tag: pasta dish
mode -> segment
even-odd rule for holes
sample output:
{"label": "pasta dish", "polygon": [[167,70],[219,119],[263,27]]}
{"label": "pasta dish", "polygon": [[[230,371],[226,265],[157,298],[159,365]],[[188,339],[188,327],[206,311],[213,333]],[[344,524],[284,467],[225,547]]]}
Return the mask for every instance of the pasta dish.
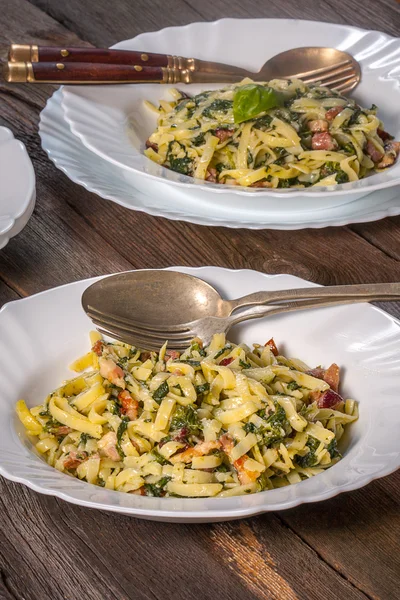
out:
{"label": "pasta dish", "polygon": [[147,101],[146,105],[158,114],[157,127],[146,142],[145,155],[155,162],[181,174],[215,183],[259,188],[303,188],[311,186],[329,186],[358,180],[393,165],[400,151],[400,142],[394,142],[377,115],[377,107],[362,108],[353,100],[325,87],[317,85],[306,85],[300,80],[275,80],[260,84],[247,79],[238,84],[214,91],[205,91],[192,97],[177,90],[170,90],[174,99],[170,102],[161,100],[158,108]]}
{"label": "pasta dish", "polygon": [[49,464],[62,472],[108,489],[149,496],[210,497],[226,497],[258,492],[297,483],[323,472],[342,458],[337,446],[347,424],[358,418],[357,402],[339,395],[339,368],[335,363],[327,369],[311,369],[301,361],[280,355],[272,338],[263,346],[255,343],[252,348],[227,342],[223,334],[216,334],[207,347],[197,338],[183,354],[168,348],[166,342],[159,352],[146,352],[124,343],[104,341],[97,332],[91,332],[91,351],[70,365],[80,375],[67,381],[47,397],[42,405],[29,409],[22,399],[16,404],[17,413],[39,452]]}

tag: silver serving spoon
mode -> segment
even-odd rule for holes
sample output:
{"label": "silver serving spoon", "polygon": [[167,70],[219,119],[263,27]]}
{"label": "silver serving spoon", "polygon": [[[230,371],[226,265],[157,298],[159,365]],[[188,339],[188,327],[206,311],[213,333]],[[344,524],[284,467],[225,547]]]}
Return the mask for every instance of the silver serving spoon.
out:
{"label": "silver serving spoon", "polygon": [[290,290],[266,291],[256,292],[234,300],[226,300],[221,297],[217,290],[208,283],[197,277],[178,272],[165,270],[139,270],[117,274],[103,278],[86,289],[82,297],[82,307],[95,324],[103,328],[118,323],[123,326],[133,324],[165,333],[180,330],[177,326],[207,317],[228,317],[235,311],[246,306],[269,305],[276,307],[277,303],[306,299],[323,301],[337,299],[349,302],[398,299],[400,295],[400,284],[365,284],[347,286],[315,287]]}

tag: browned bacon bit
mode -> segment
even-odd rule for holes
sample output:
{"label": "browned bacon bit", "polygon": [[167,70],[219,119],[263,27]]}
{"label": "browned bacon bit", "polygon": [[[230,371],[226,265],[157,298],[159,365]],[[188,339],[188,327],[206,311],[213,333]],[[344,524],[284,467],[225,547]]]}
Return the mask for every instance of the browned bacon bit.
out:
{"label": "browned bacon bit", "polygon": [[180,357],[180,353],[178,351],[174,350],[167,349],[165,353],[164,361],[165,359],[165,361],[170,360],[168,359],[174,360],[178,359]]}
{"label": "browned bacon bit", "polygon": [[383,159],[384,155],[379,151],[371,140],[368,140],[366,147],[366,152],[374,163],[378,163]]}
{"label": "browned bacon bit", "polygon": [[343,107],[339,106],[338,107],[334,107],[330,109],[326,112],[325,117],[328,121],[332,121],[343,109]]}
{"label": "browned bacon bit", "polygon": [[88,453],[83,451],[79,452],[75,451],[71,451],[64,461],[64,468],[68,470],[74,469],[76,468],[83,462],[87,459],[88,455]]}
{"label": "browned bacon bit", "polygon": [[99,340],[95,342],[95,343],[92,347],[92,351],[98,355],[99,356],[103,355],[102,354],[103,346],[103,342],[100,340]]}
{"label": "browned bacon bit", "polygon": [[279,353],[276,345],[273,338],[272,338],[265,343],[265,346],[269,346],[270,349],[274,356],[277,356]]}
{"label": "browned bacon bit", "polygon": [[140,361],[144,362],[149,359],[151,358],[151,353],[146,351],[145,352],[141,352],[140,357],[139,356]]}
{"label": "browned bacon bit", "polygon": [[328,131],[328,123],[327,121],[322,119],[317,119],[319,120],[312,120],[308,122],[308,127],[312,133],[320,132],[324,132]]}
{"label": "browned bacon bit", "polygon": [[[172,436],[173,440],[179,442],[185,443],[190,432],[188,428],[186,427],[182,427],[182,428],[173,433]],[[160,447],[162,446],[161,442],[159,443]]]}
{"label": "browned bacon bit", "polygon": [[158,152],[158,144],[150,142],[150,141],[151,140],[147,139],[145,144],[146,146],[146,148],[151,148],[156,152]]}
{"label": "browned bacon bit", "polygon": [[343,398],[337,393],[331,389],[322,392],[317,402],[317,406],[320,408],[333,408],[343,401]]}
{"label": "browned bacon bit", "polygon": [[142,487],[136,490],[130,491],[128,493],[136,495],[146,496],[146,492],[144,487]]}
{"label": "browned bacon bit", "polygon": [[137,420],[138,414],[139,404],[137,400],[133,398],[127,390],[122,390],[118,395],[118,399],[121,403],[122,409],[121,407],[121,412],[127,416],[131,421]]}
{"label": "browned bacon bit", "polygon": [[394,164],[399,154],[400,150],[400,142],[389,141],[385,143],[384,147],[385,151],[385,154],[382,159],[377,165],[378,168],[386,168]]}
{"label": "browned bacon bit", "polygon": [[212,168],[208,168],[206,178],[205,177],[206,181],[207,181],[215,183],[217,182],[217,173],[216,169],[211,167]]}
{"label": "browned bacon bit", "polygon": [[339,366],[335,363],[333,363],[325,372],[323,377],[324,381],[328,384],[333,391],[338,392],[339,384],[340,371]]}
{"label": "browned bacon bit", "polygon": [[385,131],[379,128],[378,127],[377,132],[378,136],[383,140],[381,141],[393,140],[394,138],[392,135]]}
{"label": "browned bacon bit", "polygon": [[63,425],[58,427],[57,428],[52,430],[52,433],[57,436],[65,436],[72,432],[73,431],[70,427]]}
{"label": "browned bacon bit", "polygon": [[232,357],[228,357],[230,358],[226,358],[220,361],[219,365],[222,366],[228,366],[232,361],[233,363],[234,358]]}
{"label": "browned bacon bit", "polygon": [[223,128],[218,128],[214,131],[214,135],[219,138],[220,142],[224,142],[225,141],[229,138],[233,136],[235,130]]}
{"label": "browned bacon bit", "polygon": [[324,380],[330,387],[330,388],[336,392],[338,392],[340,371],[339,366],[334,362],[328,369],[324,369],[320,367],[315,368],[308,371],[307,370],[307,374],[312,376],[318,379]]}
{"label": "browned bacon bit", "polygon": [[332,151],[337,149],[338,145],[335,139],[327,132],[323,132],[321,133],[315,133],[312,137],[311,144],[313,150],[319,150]]}
{"label": "browned bacon bit", "polygon": [[273,184],[270,182],[265,180],[261,180],[251,184],[249,187],[258,188],[269,188],[273,187]]}
{"label": "browned bacon bit", "polygon": [[318,368],[311,369],[306,372],[309,375],[318,379],[324,379],[325,369],[324,369],[320,367],[316,367]]}

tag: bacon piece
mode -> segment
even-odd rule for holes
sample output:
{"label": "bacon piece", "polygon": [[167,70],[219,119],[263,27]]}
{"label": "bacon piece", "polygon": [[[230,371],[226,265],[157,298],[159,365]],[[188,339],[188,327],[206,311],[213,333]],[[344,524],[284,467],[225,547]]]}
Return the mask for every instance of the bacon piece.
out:
{"label": "bacon piece", "polygon": [[374,163],[378,163],[383,159],[384,155],[379,151],[371,140],[368,140],[367,144],[366,145],[366,152]]}
{"label": "bacon piece", "polygon": [[231,453],[234,447],[234,443],[232,438],[228,434],[224,434],[219,440],[222,446],[223,451],[225,452],[236,470],[238,474],[239,482],[244,485],[254,482],[258,478],[259,474],[255,471],[250,471],[245,469],[244,465],[247,459],[250,457],[246,454],[233,462],[231,458]]}
{"label": "bacon piece", "polygon": [[269,188],[273,187],[273,184],[270,182],[265,180],[261,180],[251,184],[249,187],[258,188]]}
{"label": "bacon piece", "polygon": [[111,359],[100,358],[99,360],[100,372],[101,376],[109,381],[113,384],[125,390],[124,372],[122,368],[120,367]]}
{"label": "bacon piece", "polygon": [[206,181],[217,183],[217,173],[216,169],[211,167],[212,168],[208,168],[207,172]]}
{"label": "bacon piece", "polygon": [[377,132],[378,136],[383,140],[381,141],[393,140],[394,138],[392,135],[385,131],[379,128],[378,127]]}
{"label": "bacon piece", "polygon": [[107,457],[116,462],[122,460],[116,447],[117,443],[117,437],[115,431],[110,431],[101,438],[98,442],[98,448],[101,454]]}
{"label": "bacon piece", "polygon": [[340,370],[339,366],[334,362],[328,369],[324,369],[320,367],[315,368],[308,371],[307,370],[307,374],[312,376],[316,378],[324,380],[330,387],[330,388],[336,392],[338,391],[339,383]]}
{"label": "bacon piece", "polygon": [[323,379],[330,387],[333,391],[338,392],[339,384],[340,370],[339,366],[334,362],[324,373]]}
{"label": "bacon piece", "polygon": [[325,119],[326,119],[329,121],[333,121],[333,120],[343,109],[342,105],[341,107],[337,106],[339,107],[334,107],[328,110],[325,115]]}
{"label": "bacon piece", "polygon": [[322,119],[317,119],[319,120],[312,120],[307,123],[309,130],[314,133],[319,132],[324,132],[328,131],[329,126],[327,121]]}
{"label": "bacon piece", "polygon": [[191,462],[194,457],[198,457],[207,455],[213,450],[221,448],[221,441],[210,441],[208,442],[201,442],[171,457],[169,460],[174,464],[178,462],[183,462],[187,463]]}
{"label": "bacon piece", "polygon": [[78,452],[76,451],[71,451],[68,455],[64,461],[64,468],[68,470],[74,469],[76,468],[83,462],[88,458],[88,453],[83,451]]}
{"label": "bacon piece", "polygon": [[229,138],[233,136],[235,130],[231,129],[222,128],[218,128],[214,131],[214,135],[219,138],[220,142],[224,142],[225,141]]}
{"label": "bacon piece", "polygon": [[317,402],[317,406],[320,408],[333,408],[345,400],[337,393],[331,389],[322,392]]}
{"label": "bacon piece", "polygon": [[147,139],[145,144],[146,146],[146,148],[151,148],[156,152],[158,152],[158,144],[150,142],[150,141],[151,140]]}
{"label": "bacon piece", "polygon": [[385,154],[382,159],[377,165],[378,168],[386,168],[394,164],[399,154],[400,150],[400,142],[394,142],[390,141],[390,142],[385,143],[384,147],[385,149]]}
{"label": "bacon piece", "polygon": [[312,136],[311,145],[313,150],[319,150],[332,151],[337,149],[338,145],[335,139],[327,132],[323,132],[321,133],[316,133]]}
{"label": "bacon piece", "polygon": [[142,486],[141,488],[131,491],[127,492],[135,495],[146,496],[146,492],[144,487]]}
{"label": "bacon piece", "polygon": [[230,358],[226,358],[220,361],[219,365],[222,366],[228,366],[232,361],[233,363],[234,358],[232,357],[228,357]]}
{"label": "bacon piece", "polygon": [[131,421],[136,420],[138,416],[139,403],[136,399],[132,398],[131,394],[126,390],[122,390],[118,395],[118,399],[120,400],[122,407],[121,412],[127,416]]}
{"label": "bacon piece", "polygon": [[174,350],[167,349],[165,353],[164,361],[165,359],[165,361],[170,360],[168,359],[174,360],[178,359],[180,357],[180,353],[178,351]]}
{"label": "bacon piece", "polygon": [[95,342],[95,343],[92,347],[92,351],[98,355],[99,356],[103,355],[102,354],[103,346],[103,342],[100,340],[99,340]]}
{"label": "bacon piece", "polygon": [[279,353],[276,345],[273,338],[272,338],[266,342],[265,345],[265,346],[269,346],[274,356],[277,356]]}
{"label": "bacon piece", "polygon": [[147,351],[144,351],[143,353],[142,351],[139,357],[140,361],[144,362],[149,359],[151,358],[151,353]]}
{"label": "bacon piece", "polygon": [[64,425],[62,425],[51,431],[57,436],[65,436],[72,432],[74,430],[69,427]]}

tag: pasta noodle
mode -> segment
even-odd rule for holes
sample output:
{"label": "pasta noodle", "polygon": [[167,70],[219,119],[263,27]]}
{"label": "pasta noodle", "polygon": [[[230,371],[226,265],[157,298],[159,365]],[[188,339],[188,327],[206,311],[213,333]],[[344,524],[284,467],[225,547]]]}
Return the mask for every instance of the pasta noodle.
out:
{"label": "pasta noodle", "polygon": [[353,100],[318,84],[307,86],[300,80],[276,80],[257,84],[246,78],[241,83],[213,91],[205,91],[192,97],[172,89],[173,102],[160,101],[159,109],[147,102],[147,106],[158,114],[157,127],[146,142],[145,155],[153,161],[179,173],[215,183],[266,188],[302,188],[310,186],[328,186],[355,181],[394,163],[400,151],[400,142],[394,142],[376,115],[377,108],[374,104],[368,109],[362,108]]}
{"label": "pasta noodle", "polygon": [[163,346],[159,353],[144,351],[120,342],[108,342],[91,332],[92,350],[73,363],[73,368],[82,372],[74,379],[67,381],[46,398],[43,404],[29,410],[23,400],[17,402],[16,411],[41,456],[56,469],[92,484],[123,492],[152,496],[207,497],[230,497],[298,483],[334,465],[341,457],[337,444],[346,426],[358,418],[358,408],[355,400],[342,398],[338,393],[339,369],[335,364],[327,369],[311,369],[301,361],[280,356],[272,339],[264,346],[255,343],[252,349],[243,344],[235,345],[226,341],[224,334],[216,334],[206,348],[198,338],[182,354]]}

